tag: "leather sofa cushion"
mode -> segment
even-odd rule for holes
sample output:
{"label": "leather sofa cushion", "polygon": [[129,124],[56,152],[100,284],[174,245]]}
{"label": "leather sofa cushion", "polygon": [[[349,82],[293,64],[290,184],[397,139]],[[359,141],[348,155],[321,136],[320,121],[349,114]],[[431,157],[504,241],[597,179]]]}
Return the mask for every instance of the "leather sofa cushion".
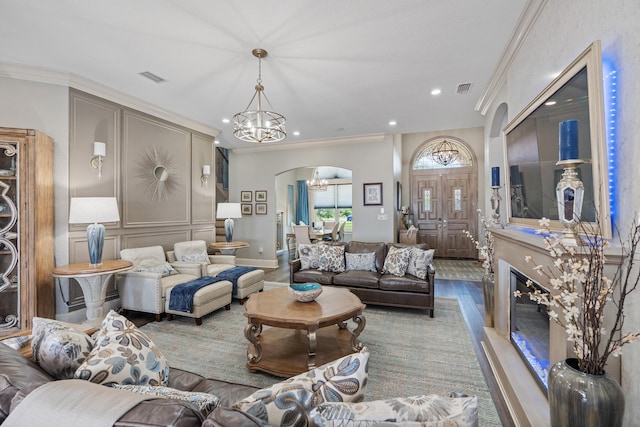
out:
{"label": "leather sofa cushion", "polygon": [[373,252],[377,255],[375,256],[376,262],[376,269],[380,272],[384,264],[386,254],[386,250],[385,243],[381,242],[369,242],[351,241],[347,243],[345,248],[345,252],[356,253],[369,253]]}
{"label": "leather sofa cushion", "polygon": [[400,291],[427,293],[429,292],[429,283],[426,281],[411,275],[407,274],[401,277],[390,274],[383,274],[379,281],[379,287],[381,290]]}
{"label": "leather sofa cushion", "polygon": [[294,273],[294,282],[298,283],[311,282],[318,283],[322,285],[331,285],[334,277],[336,273],[328,271],[310,270],[301,270]]}
{"label": "leather sofa cushion", "polygon": [[217,396],[220,400],[220,406],[225,407],[229,407],[234,403],[243,399],[258,390],[258,388],[244,385],[210,379],[206,379],[199,375],[176,368],[171,368],[168,386],[174,388],[186,391],[209,393]]}
{"label": "leather sofa cushion", "polygon": [[25,357],[18,351],[0,343],[0,372],[8,377],[10,383],[20,389],[31,383],[42,383],[52,381],[53,378],[40,369],[35,363]]}
{"label": "leather sofa cushion", "polygon": [[221,407],[217,407],[202,424],[202,427],[227,427],[231,426],[236,427],[268,427],[270,425],[246,413],[236,409]]}
{"label": "leather sofa cushion", "polygon": [[380,274],[376,272],[355,270],[353,271],[349,271],[335,275],[333,279],[333,284],[338,285],[344,285],[352,287],[358,287],[378,289]]}

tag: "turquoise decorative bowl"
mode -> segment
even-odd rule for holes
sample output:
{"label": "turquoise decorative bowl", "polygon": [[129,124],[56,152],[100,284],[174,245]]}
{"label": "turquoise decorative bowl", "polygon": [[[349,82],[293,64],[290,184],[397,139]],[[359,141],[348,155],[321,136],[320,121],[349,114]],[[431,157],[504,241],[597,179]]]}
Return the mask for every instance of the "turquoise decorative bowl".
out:
{"label": "turquoise decorative bowl", "polygon": [[305,283],[301,284],[293,284],[289,285],[289,291],[292,296],[298,301],[303,302],[310,302],[315,300],[322,292],[322,286],[318,283]]}

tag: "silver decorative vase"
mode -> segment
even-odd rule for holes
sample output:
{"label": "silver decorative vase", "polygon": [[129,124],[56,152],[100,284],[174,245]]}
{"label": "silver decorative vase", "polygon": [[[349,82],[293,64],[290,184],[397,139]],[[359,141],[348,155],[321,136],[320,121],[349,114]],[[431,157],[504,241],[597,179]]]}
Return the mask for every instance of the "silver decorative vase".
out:
{"label": "silver decorative vase", "polygon": [[623,392],[617,381],[608,374],[598,375],[587,374],[578,370],[578,360],[573,358],[558,362],[551,368],[548,379],[548,393],[551,423],[551,427],[558,427],[607,426],[611,427],[622,426],[625,403]]}
{"label": "silver decorative vase", "polygon": [[495,278],[494,273],[485,273],[482,278],[482,284],[484,300],[485,320],[485,325],[488,327],[494,327],[494,296]]}

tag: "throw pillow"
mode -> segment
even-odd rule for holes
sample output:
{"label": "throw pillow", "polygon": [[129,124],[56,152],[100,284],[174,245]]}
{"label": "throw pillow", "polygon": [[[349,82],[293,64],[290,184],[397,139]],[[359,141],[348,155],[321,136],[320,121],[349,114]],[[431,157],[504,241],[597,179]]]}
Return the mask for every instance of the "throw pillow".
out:
{"label": "throw pillow", "polygon": [[139,266],[134,269],[134,271],[139,272],[145,272],[160,273],[164,276],[173,275],[179,273],[167,262],[156,266],[148,267],[141,267]]}
{"label": "throw pillow", "polygon": [[32,338],[32,335],[26,335],[22,336],[18,336],[4,339],[0,340],[4,344],[16,350],[19,350],[27,345]]}
{"label": "throw pillow", "polygon": [[210,262],[207,252],[203,252],[193,252],[188,254],[182,255],[181,260],[187,262],[196,262],[209,264]]}
{"label": "throw pillow", "polygon": [[435,395],[417,396],[358,403],[321,403],[309,413],[315,424],[327,427],[368,427],[377,423],[388,422],[384,425],[393,425],[431,427],[454,426],[469,427],[478,425],[478,412],[477,397],[452,398]]}
{"label": "throw pillow", "polygon": [[410,247],[399,247],[391,246],[386,256],[384,263],[383,269],[383,273],[389,273],[398,276],[403,276],[406,272],[409,263],[410,251]]}
{"label": "throw pillow", "polygon": [[362,271],[376,271],[375,260],[375,253],[355,253],[345,252],[346,268],[347,271],[359,270]]}
{"label": "throw pillow", "polygon": [[84,362],[75,372],[74,377],[105,385],[122,384],[166,386],[168,381],[169,367],[164,357],[160,351],[147,335],[135,327],[131,321],[111,310],[101,324],[101,328],[96,337],[96,345]]}
{"label": "throw pillow", "polygon": [[308,414],[314,407],[323,402],[358,402],[363,400],[367,382],[369,353],[366,347],[359,352],[349,355],[254,393],[241,401],[232,406],[272,425],[307,426]]}
{"label": "throw pillow", "polygon": [[340,273],[345,271],[345,257],[344,246],[322,245],[318,245],[318,251],[319,265],[318,270],[323,271],[328,271]]}
{"label": "throw pillow", "polygon": [[417,277],[421,279],[426,279],[428,267],[433,260],[435,250],[431,249],[427,250],[420,249],[415,247],[410,247],[410,256],[408,266],[406,272]]}
{"label": "throw pillow", "polygon": [[94,342],[86,333],[63,322],[52,319],[33,317],[32,333],[33,337],[31,345],[34,360],[43,370],[56,379],[72,379],[76,370],[84,361],[94,347]]}
{"label": "throw pillow", "polygon": [[301,270],[312,269],[318,269],[319,265],[318,248],[321,245],[315,244],[297,244],[298,252],[301,263]]}
{"label": "throw pillow", "polygon": [[196,406],[205,418],[217,407],[221,404],[218,397],[209,393],[199,392],[189,392],[167,387],[158,386],[124,385],[116,384],[111,387],[118,389],[130,391],[138,394],[162,397],[170,399],[186,401]]}

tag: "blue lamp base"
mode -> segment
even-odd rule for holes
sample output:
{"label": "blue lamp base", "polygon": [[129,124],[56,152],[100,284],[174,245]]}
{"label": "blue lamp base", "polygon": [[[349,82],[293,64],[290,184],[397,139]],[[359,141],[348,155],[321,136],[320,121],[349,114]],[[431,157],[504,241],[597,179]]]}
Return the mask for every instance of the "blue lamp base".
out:
{"label": "blue lamp base", "polygon": [[96,223],[94,224],[90,224],[87,228],[87,237],[90,261],[90,265],[100,265],[102,262],[102,255],[104,243],[104,239],[105,229],[104,225]]}
{"label": "blue lamp base", "polygon": [[228,218],[224,220],[225,232],[226,242],[231,244],[232,240],[233,233],[234,227],[234,223],[233,219],[229,218]]}

